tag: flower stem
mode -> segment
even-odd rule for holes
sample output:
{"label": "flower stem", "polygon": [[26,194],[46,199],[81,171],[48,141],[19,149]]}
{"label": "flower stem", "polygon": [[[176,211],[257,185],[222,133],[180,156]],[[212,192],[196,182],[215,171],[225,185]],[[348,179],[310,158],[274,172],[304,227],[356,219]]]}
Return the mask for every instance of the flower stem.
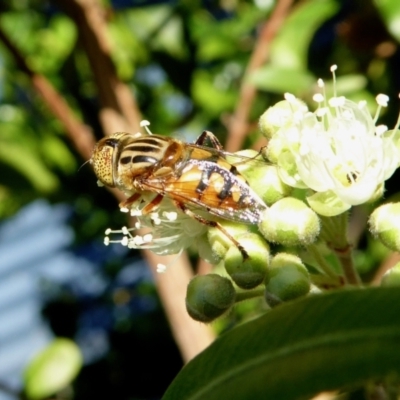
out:
{"label": "flower stem", "polygon": [[321,253],[317,245],[313,244],[311,244],[306,247],[308,251],[312,256],[317,263],[319,267],[319,269],[331,278],[335,279],[337,278],[337,274],[336,273],[325,259]]}
{"label": "flower stem", "polygon": [[351,285],[361,286],[362,282],[358,273],[354,265],[352,254],[352,246],[348,244],[347,248],[341,249],[333,249],[335,252],[341,264],[344,275],[347,283]]}
{"label": "flower stem", "polygon": [[315,286],[321,290],[322,289],[332,289],[342,287],[344,284],[344,277],[340,276],[336,276],[336,278],[329,277],[325,275],[317,274],[310,274],[311,281]]}
{"label": "flower stem", "polygon": [[263,289],[259,288],[261,289],[257,289],[249,290],[241,292],[237,292],[236,295],[235,301],[236,303],[241,301],[249,299],[258,297],[262,297],[264,294],[264,287]]}
{"label": "flower stem", "polygon": [[321,222],[322,224],[321,228],[320,239],[326,241],[324,242],[330,243],[332,239],[335,235],[335,229],[329,218],[324,217],[320,217]]}
{"label": "flower stem", "polygon": [[344,248],[348,246],[347,231],[348,213],[346,212],[339,215],[332,217],[321,217],[322,226],[322,230],[321,235],[326,241],[329,247],[333,244],[335,248]]}
{"label": "flower stem", "polygon": [[347,284],[354,285],[361,285],[361,279],[354,265],[352,255],[352,246],[348,240],[347,234],[348,212],[332,217],[321,217],[322,225],[322,236],[331,250],[336,254],[341,265],[345,279]]}

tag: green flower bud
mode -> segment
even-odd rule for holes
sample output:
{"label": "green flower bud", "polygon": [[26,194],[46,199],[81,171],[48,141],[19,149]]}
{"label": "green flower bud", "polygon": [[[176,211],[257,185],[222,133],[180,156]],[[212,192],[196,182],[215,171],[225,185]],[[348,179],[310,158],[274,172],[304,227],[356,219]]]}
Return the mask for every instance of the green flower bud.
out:
{"label": "green flower bud", "polygon": [[26,396],[30,399],[41,399],[46,398],[66,388],[77,375],[81,368],[83,361],[81,353],[77,345],[72,340],[64,338],[59,338],[54,340],[51,344],[38,354],[27,366],[24,373],[24,386]]}
{"label": "green flower bud", "polygon": [[244,174],[246,170],[251,169],[265,162],[258,151],[251,149],[244,149],[246,150],[241,150],[226,156],[226,160],[230,163],[234,165],[241,174]]}
{"label": "green flower bud", "polygon": [[283,169],[288,171],[288,175],[293,176],[297,173],[297,168],[294,155],[287,147],[287,142],[283,138],[277,135],[270,139],[267,146],[262,149],[262,154],[263,158],[269,161],[274,164],[279,165]]}
{"label": "green flower bud", "polygon": [[283,100],[277,103],[273,106],[267,109],[261,116],[259,120],[259,128],[262,134],[268,139],[269,139],[283,126],[289,121],[289,122],[293,120],[294,113],[298,111],[304,112],[307,108],[303,102],[298,99],[288,102],[287,100]]}
{"label": "green flower bud", "polygon": [[391,286],[400,286],[400,262],[399,262],[388,271],[384,274],[383,279],[382,277],[381,285],[386,287]]}
{"label": "green flower bud", "polygon": [[268,266],[270,253],[269,246],[258,234],[253,233],[249,233],[236,238],[240,244],[245,250],[249,257],[243,261],[243,256],[237,246],[231,245],[225,256],[224,261],[225,269],[232,279],[240,288],[247,289],[251,289],[262,283],[265,277],[267,266]]}
{"label": "green flower bud", "polygon": [[374,237],[378,238],[385,246],[394,251],[400,251],[400,203],[387,203],[374,210],[370,217],[369,221],[370,231]]}
{"label": "green flower bud", "polygon": [[207,275],[200,275],[193,278],[188,284],[186,298],[186,308],[188,313],[194,320],[207,323],[212,321],[223,314],[231,308],[235,301],[236,294],[232,282],[228,279],[216,274],[209,274]]}
{"label": "green flower bud", "polygon": [[262,214],[261,221],[258,226],[261,233],[269,242],[273,242],[288,246],[305,245],[313,243],[316,239],[320,230],[320,222],[316,213],[309,208],[306,204],[299,200],[291,197],[286,197],[275,203]]}
{"label": "green flower bud", "polygon": [[292,189],[293,188],[283,183],[279,176],[277,166],[272,165],[257,163],[259,165],[253,164],[253,168],[249,168],[242,173],[252,188],[268,206],[287,196],[291,193]]}
{"label": "green flower bud", "polygon": [[199,257],[212,265],[216,265],[221,261],[222,257],[218,255],[216,251],[212,247],[208,239],[208,231],[205,235],[205,239],[203,241],[203,237],[200,237],[196,242],[197,249]]}
{"label": "green flower bud", "polygon": [[[224,258],[227,251],[233,244],[231,240],[224,232],[217,228],[210,228],[208,231],[208,239],[215,259],[216,257],[219,261]],[[251,228],[247,225],[237,223],[229,221],[219,221],[220,225],[233,237],[236,237],[248,233]]]}
{"label": "green flower bud", "polygon": [[[235,154],[227,156],[227,161],[235,165],[238,171],[244,176],[251,187],[267,205],[272,204],[278,200],[289,195],[292,191],[292,187],[288,186],[281,180],[276,166],[267,164],[259,152],[249,149],[236,152]],[[243,161],[244,156],[249,161]]]}
{"label": "green flower bud", "polygon": [[268,303],[272,306],[276,305],[278,302],[290,300],[297,298],[306,294],[310,291],[310,280],[309,273],[299,257],[298,256],[286,253],[279,253],[272,259],[265,278],[266,292],[266,298]]}

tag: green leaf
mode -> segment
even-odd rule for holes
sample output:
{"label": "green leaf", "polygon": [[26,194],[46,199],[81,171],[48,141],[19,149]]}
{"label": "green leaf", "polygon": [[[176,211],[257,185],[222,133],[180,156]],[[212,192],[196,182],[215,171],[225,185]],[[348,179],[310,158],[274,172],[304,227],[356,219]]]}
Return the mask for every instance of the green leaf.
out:
{"label": "green leaf", "polygon": [[53,73],[57,72],[73,49],[77,37],[75,25],[70,19],[65,16],[58,14],[49,19],[43,15],[32,10],[21,12],[13,12],[3,13],[1,16],[2,23],[7,33],[27,57],[28,64],[32,66],[35,71],[45,73]]}
{"label": "green leaf", "polygon": [[113,50],[112,53],[112,58],[116,66],[119,77],[124,80],[131,80],[135,72],[136,65],[139,60],[143,62],[146,57],[146,52],[143,47],[138,41],[136,35],[133,35],[129,28],[127,20],[129,11],[122,14],[116,14],[108,26],[111,44]]}
{"label": "green leaf", "polygon": [[258,8],[248,6],[242,3],[236,13],[234,18],[229,18],[216,21],[211,14],[199,13],[195,13],[191,15],[191,20],[189,24],[193,37],[198,47],[197,54],[198,59],[202,62],[209,62],[215,60],[232,59],[229,61],[233,62],[240,59],[242,54],[245,54],[249,49],[249,34],[256,26],[267,18],[267,10],[260,11]]}
{"label": "green leaf", "polygon": [[283,68],[279,66],[265,65],[252,73],[248,80],[258,88],[272,92],[280,93],[289,92],[295,94],[299,94],[307,90],[315,84],[316,78],[310,73],[304,70]]}
{"label": "green leaf", "polygon": [[71,339],[59,338],[54,340],[51,344],[35,357],[27,367],[24,374],[25,392],[29,399],[42,399],[58,392],[66,387],[76,377],[82,366],[82,356],[78,347]]}
{"label": "green leaf", "polygon": [[382,17],[390,33],[396,38],[399,43],[400,41],[400,2],[397,0],[375,0],[374,2]]}
{"label": "green leaf", "polygon": [[[56,73],[62,66],[66,59],[72,51],[75,44],[77,35],[75,25],[69,18],[59,15],[55,15],[50,21],[49,25],[34,34],[37,40],[35,52],[30,56],[33,66],[36,71],[40,71],[44,73]],[[49,49],[51,49],[51,54],[49,54]]]}
{"label": "green leaf", "polygon": [[218,82],[209,71],[202,71],[198,70],[194,75],[193,80],[193,85],[192,89],[194,101],[198,104],[199,107],[213,115],[217,116],[224,112],[224,111],[232,109],[237,99],[237,93],[229,88],[219,86],[217,82]]}
{"label": "green leaf", "polygon": [[287,19],[284,25],[276,38],[272,43],[270,60],[272,65],[283,67],[290,69],[301,69],[305,70],[307,67],[307,56],[310,43],[313,36],[322,23],[334,14],[338,8],[337,2],[329,0],[315,0],[313,1],[303,2]]}
{"label": "green leaf", "polygon": [[263,316],[236,328],[221,337],[184,367],[163,396],[163,400],[225,399],[280,400],[306,399],[322,391],[337,389],[392,375],[400,375],[400,288],[370,288],[357,290],[344,290],[313,296],[279,306]]}
{"label": "green leaf", "polygon": [[77,169],[77,164],[75,159],[65,144],[61,139],[54,135],[46,135],[41,140],[41,149],[46,159],[52,164],[56,166],[66,173],[73,171]]}
{"label": "green leaf", "polygon": [[36,190],[47,193],[56,189],[59,183],[56,176],[46,168],[39,156],[32,151],[17,143],[5,141],[1,143],[0,150],[0,161],[12,167],[26,178]]}
{"label": "green leaf", "polygon": [[[126,22],[137,38],[141,39],[153,50],[165,52],[178,59],[185,59],[187,55],[187,51],[184,40],[183,33],[183,27],[181,18],[176,14],[171,6],[167,5],[154,5],[154,6],[142,8],[135,8],[129,12],[123,10],[126,15]],[[124,41],[123,46],[126,46]]]}
{"label": "green leaf", "polygon": [[325,89],[326,93],[330,96],[335,96],[334,89],[336,89],[336,94],[343,96],[347,96],[356,93],[366,88],[368,82],[365,76],[358,74],[349,74],[347,75],[337,77],[335,83],[331,80],[328,81],[324,80]]}

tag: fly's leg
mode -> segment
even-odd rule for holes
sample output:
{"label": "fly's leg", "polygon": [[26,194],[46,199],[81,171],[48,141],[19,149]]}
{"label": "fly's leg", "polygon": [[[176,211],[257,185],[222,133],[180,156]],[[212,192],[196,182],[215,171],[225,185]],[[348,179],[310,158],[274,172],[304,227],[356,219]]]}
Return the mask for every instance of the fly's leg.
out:
{"label": "fly's leg", "polygon": [[137,201],[141,196],[141,194],[139,193],[135,193],[127,199],[120,203],[119,202],[119,206],[121,209],[125,208],[129,209],[131,205]]}
{"label": "fly's leg", "polygon": [[201,135],[196,140],[195,144],[200,146],[204,146],[206,141],[207,141],[212,145],[210,146],[218,150],[223,150],[223,147],[216,136],[210,131],[203,131]]}
{"label": "fly's leg", "polygon": [[[231,154],[224,151],[223,147],[216,136],[210,131],[203,131],[201,135],[196,140],[195,144],[201,146],[205,146],[206,142],[211,145],[211,147],[216,149],[220,151],[225,155],[236,156],[233,154]],[[259,161],[266,164],[266,161],[257,160],[257,157],[262,156],[265,160],[264,154],[267,147],[266,145],[260,149],[256,155],[251,157],[247,157],[237,156],[241,161],[232,164],[236,166],[243,164],[253,161]]]}
{"label": "fly's leg", "polygon": [[[142,214],[148,214],[158,207],[158,206],[161,202],[162,201],[164,196],[160,194],[156,196],[141,210]],[[141,193],[135,193],[127,199],[119,204],[120,208],[130,208],[131,205],[137,201],[141,197]]]}
{"label": "fly's leg", "polygon": [[206,219],[196,214],[185,206],[184,204],[177,201],[175,201],[175,205],[182,211],[187,215],[201,223],[205,225],[210,227],[214,227],[220,230],[238,249],[242,255],[244,261],[248,259],[249,255],[241,244],[222,226],[218,222]]}
{"label": "fly's leg", "polygon": [[142,214],[146,215],[147,214],[148,214],[158,207],[158,206],[161,202],[163,200],[164,196],[160,194],[157,195],[157,196],[153,198],[151,202],[146,205],[142,210]]}

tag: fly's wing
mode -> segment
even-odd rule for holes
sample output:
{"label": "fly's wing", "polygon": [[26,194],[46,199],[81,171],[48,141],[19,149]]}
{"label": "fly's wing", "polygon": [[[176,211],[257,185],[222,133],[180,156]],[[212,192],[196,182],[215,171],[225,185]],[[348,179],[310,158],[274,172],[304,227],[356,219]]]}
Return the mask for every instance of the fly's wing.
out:
{"label": "fly's wing", "polygon": [[186,161],[184,166],[174,174],[169,175],[169,177],[149,177],[141,183],[143,189],[156,192],[188,206],[196,206],[207,211],[211,214],[225,219],[248,224],[258,222],[262,211],[266,209],[266,206],[259,197],[249,186],[233,165],[221,158],[215,161],[210,161],[191,159]]}

